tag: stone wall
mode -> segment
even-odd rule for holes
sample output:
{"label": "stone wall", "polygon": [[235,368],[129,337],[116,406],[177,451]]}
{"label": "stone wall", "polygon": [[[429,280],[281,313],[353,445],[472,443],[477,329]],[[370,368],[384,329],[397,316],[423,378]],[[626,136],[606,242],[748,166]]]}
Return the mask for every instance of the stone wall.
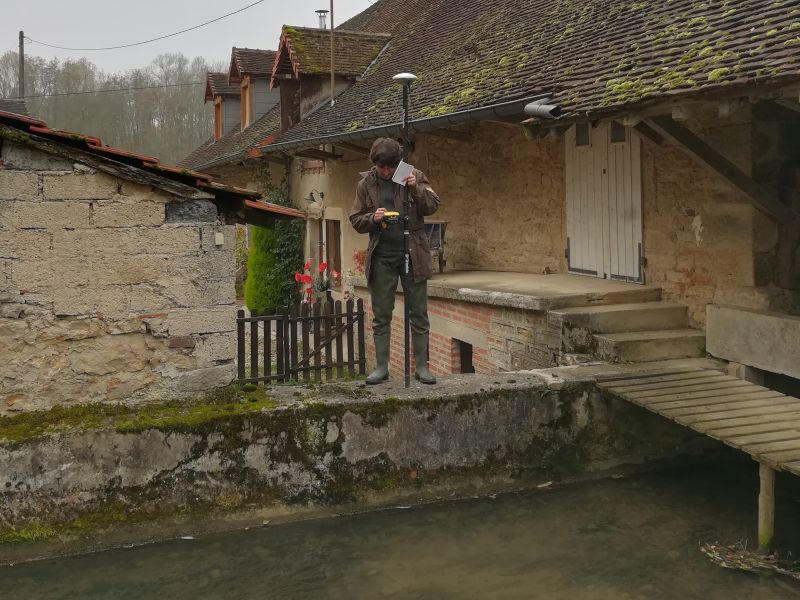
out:
{"label": "stone wall", "polygon": [[[665,300],[687,304],[691,325],[701,326],[705,323],[706,304],[728,297],[754,285],[754,232],[757,215],[750,201],[732,188],[720,177],[690,158],[676,144],[666,143],[661,147],[648,142],[642,144],[644,253],[647,261],[645,269],[647,284],[663,287]],[[749,110],[740,111],[735,118],[720,119],[710,110],[693,112],[693,118],[684,124],[733,162],[745,173],[750,173]]]}
{"label": "stone wall", "polygon": [[228,384],[235,373],[234,227],[220,224],[215,205],[207,199],[187,202],[157,190],[116,178],[13,143],[3,142],[0,172],[0,405],[0,413],[44,409],[63,404],[179,396]]}
{"label": "stone wall", "polygon": [[258,521],[328,508],[337,511],[419,502],[442,496],[490,494],[618,472],[622,465],[658,465],[659,461],[704,451],[717,443],[626,402],[596,392],[590,380],[559,380],[552,388],[534,373],[451,378],[437,386],[433,396],[429,387],[404,390],[401,382],[370,391],[358,383],[316,387],[279,387],[270,391],[271,398],[220,398],[208,403],[195,403],[183,410],[159,405],[112,415],[95,412],[77,428],[69,426],[70,411],[57,415],[19,415],[0,426],[0,560],[22,558],[26,539],[52,538],[62,553],[72,536],[92,534],[95,528],[112,527],[116,531],[130,524],[178,514],[192,515],[202,523],[205,515],[258,507]]}
{"label": "stone wall", "polygon": [[[446,255],[448,270],[492,270],[537,273],[564,271],[565,226],[564,217],[564,156],[563,139],[549,139],[534,143],[526,140],[519,128],[494,124],[479,124],[473,131],[473,141],[461,141],[421,132],[415,135],[415,147],[409,161],[425,172],[442,201],[439,211],[429,219],[448,221]],[[292,169],[292,194],[298,204],[313,189],[324,192],[327,218],[342,219],[343,269],[353,269],[352,251],[366,248],[368,236],[355,233],[348,221],[361,171],[369,170],[371,163],[346,151],[342,160],[326,162],[324,171],[304,175],[297,164]],[[308,246],[309,252],[315,251],[313,239]],[[368,148],[369,141],[360,144]]]}

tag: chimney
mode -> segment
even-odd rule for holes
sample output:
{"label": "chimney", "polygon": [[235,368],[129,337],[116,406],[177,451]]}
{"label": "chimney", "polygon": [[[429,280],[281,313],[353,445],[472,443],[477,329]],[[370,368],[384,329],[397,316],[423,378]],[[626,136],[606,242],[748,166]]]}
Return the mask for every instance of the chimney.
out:
{"label": "chimney", "polygon": [[326,18],[329,12],[328,10],[323,9],[315,11],[319,18],[319,29],[327,29]]}

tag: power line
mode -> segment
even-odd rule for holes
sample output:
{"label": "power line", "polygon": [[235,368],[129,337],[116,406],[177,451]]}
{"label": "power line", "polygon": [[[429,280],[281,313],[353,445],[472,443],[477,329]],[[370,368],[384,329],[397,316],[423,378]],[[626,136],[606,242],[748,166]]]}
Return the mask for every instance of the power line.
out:
{"label": "power line", "polygon": [[[144,90],[151,89],[158,89],[189,86],[205,85],[205,82],[191,82],[187,83],[169,84],[153,86],[143,86],[123,88],[115,88],[96,90],[47,94],[33,95],[26,95],[24,99],[37,98],[41,98],[61,96],[66,96],[90,94]],[[9,97],[5,99],[22,99],[18,96],[16,97]]]}
{"label": "power line", "polygon": [[171,37],[194,30],[244,11],[265,1],[266,0],[258,0],[238,10],[237,10],[200,24],[176,32],[139,42],[128,44],[108,47],[90,48],[75,48],[58,46],[35,40],[27,36],[25,37],[28,41],[52,48],[64,50],[77,51],[98,51],[119,49],[142,45]]}

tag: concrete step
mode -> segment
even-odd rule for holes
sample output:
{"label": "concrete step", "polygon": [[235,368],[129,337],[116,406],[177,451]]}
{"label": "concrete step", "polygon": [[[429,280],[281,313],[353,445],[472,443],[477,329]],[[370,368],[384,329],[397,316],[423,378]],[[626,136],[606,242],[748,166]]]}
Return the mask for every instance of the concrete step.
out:
{"label": "concrete step", "polygon": [[567,308],[551,311],[553,315],[558,315],[570,329],[578,328],[587,330],[592,333],[607,333],[649,331],[685,328],[687,324],[687,306],[671,303],[658,301],[636,303]]}
{"label": "concrete step", "polygon": [[671,329],[667,330],[598,334],[594,336],[597,344],[597,354],[600,359],[612,362],[643,362],[673,359],[699,357],[703,356],[705,349],[705,332],[693,329]]}

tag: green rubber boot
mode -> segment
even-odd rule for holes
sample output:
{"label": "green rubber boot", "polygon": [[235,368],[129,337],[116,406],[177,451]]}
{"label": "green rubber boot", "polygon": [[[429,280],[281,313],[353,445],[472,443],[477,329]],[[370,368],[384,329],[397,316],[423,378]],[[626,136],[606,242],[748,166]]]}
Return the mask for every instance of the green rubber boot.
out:
{"label": "green rubber boot", "polygon": [[415,363],[415,378],[423,384],[435,384],[437,381],[434,375],[427,369],[428,355],[428,334],[423,335],[412,335],[412,341]]}
{"label": "green rubber boot", "polygon": [[390,342],[390,335],[384,336],[374,336],[374,342],[376,350],[376,360],[377,366],[369,375],[366,380],[366,385],[374,385],[382,383],[389,379],[389,364]]}

